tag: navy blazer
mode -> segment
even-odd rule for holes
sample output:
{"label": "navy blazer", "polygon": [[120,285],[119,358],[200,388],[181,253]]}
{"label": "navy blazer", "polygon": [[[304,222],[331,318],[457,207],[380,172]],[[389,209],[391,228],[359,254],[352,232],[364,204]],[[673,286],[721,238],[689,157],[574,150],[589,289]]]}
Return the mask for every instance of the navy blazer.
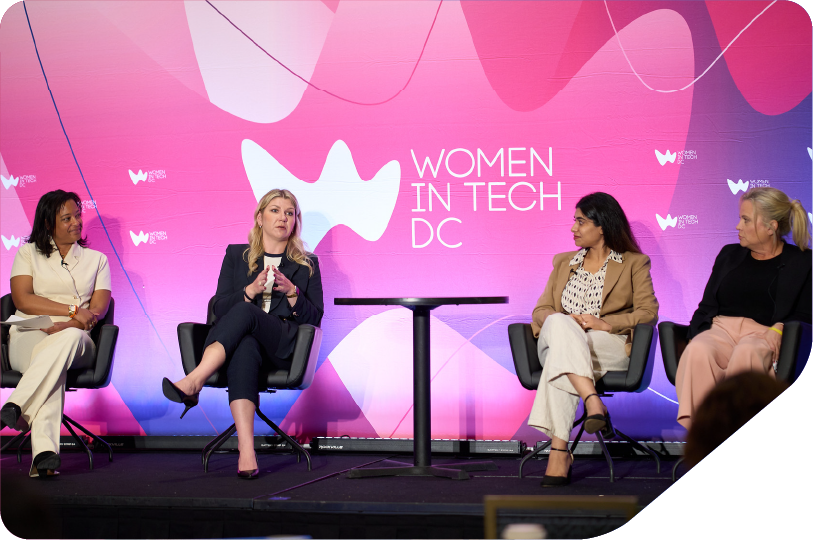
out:
{"label": "navy blazer", "polygon": [[[778,270],[777,281],[777,296],[775,300],[775,309],[771,320],[771,324],[796,320],[811,324],[811,264],[813,260],[810,250],[801,251],[796,245],[785,243],[782,253],[776,258]],[[716,259],[702,299],[692,318],[688,335],[689,339],[710,328],[714,317],[718,314],[719,308],[717,293],[722,282],[729,273],[743,262],[746,256],[750,256],[750,249],[737,244],[730,244],[723,247]]]}
{"label": "navy blazer", "polygon": [[[324,310],[323,293],[318,258],[310,253],[309,258],[313,264],[313,276],[309,275],[309,269],[283,256],[277,269],[299,288],[299,295],[293,307],[282,292],[272,290],[271,304],[269,312],[269,316],[278,316],[282,323],[282,334],[276,357],[285,359],[290,355],[296,340],[296,333],[300,324],[320,325]],[[220,274],[213,309],[218,320],[234,306],[244,301],[244,288],[252,283],[263,269],[263,257],[258,258],[256,270],[248,276],[248,264],[244,258],[244,253],[249,248],[248,244],[232,244],[227,247]],[[262,295],[257,295],[252,303],[261,308]],[[269,270],[269,278],[274,277]]]}

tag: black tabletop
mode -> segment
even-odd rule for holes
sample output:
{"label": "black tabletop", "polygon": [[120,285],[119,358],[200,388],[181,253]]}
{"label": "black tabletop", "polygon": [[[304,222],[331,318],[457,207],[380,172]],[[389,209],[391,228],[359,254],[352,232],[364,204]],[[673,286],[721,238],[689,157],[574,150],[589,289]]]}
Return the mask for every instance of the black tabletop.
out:
{"label": "black tabletop", "polygon": [[501,296],[499,297],[458,297],[424,298],[407,297],[399,298],[334,298],[334,305],[389,305],[412,306],[436,306],[449,305],[472,304],[506,304],[510,301],[508,297]]}

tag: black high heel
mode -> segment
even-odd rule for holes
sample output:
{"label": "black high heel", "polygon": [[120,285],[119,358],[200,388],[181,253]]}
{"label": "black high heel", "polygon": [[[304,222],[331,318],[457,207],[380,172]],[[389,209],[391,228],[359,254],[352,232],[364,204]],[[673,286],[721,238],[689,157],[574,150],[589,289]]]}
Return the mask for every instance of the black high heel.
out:
{"label": "black high heel", "polygon": [[61,466],[61,460],[59,455],[51,451],[45,451],[37,455],[33,460],[33,468],[36,472],[39,478],[47,477],[58,476],[59,472],[55,470]]}
{"label": "black high heel", "polygon": [[[256,479],[259,474],[259,467],[251,470],[242,471],[238,467],[237,476],[242,479]],[[256,453],[255,451],[255,462],[256,460]]]}
{"label": "black high heel", "polygon": [[557,487],[569,485],[571,481],[571,477],[573,462],[575,458],[569,450],[564,450],[551,447],[551,450],[569,453],[572,460],[566,476],[558,476],[544,475],[540,485],[543,487]]}
{"label": "black high heel", "polygon": [[17,405],[11,402],[6,402],[0,409],[0,430],[4,427],[8,427],[15,430],[22,431],[22,429],[18,428],[17,424],[22,415],[21,408]]}
{"label": "black high heel", "polygon": [[193,407],[198,405],[199,401],[199,392],[191,395],[186,394],[175,386],[169,379],[165,377],[162,382],[162,390],[165,397],[172,402],[181,403],[185,405],[185,408],[180,417],[182,419],[187,412]]}
{"label": "black high heel", "polygon": [[[605,414],[590,415],[586,418],[584,423],[585,433],[593,434],[599,431],[604,439],[610,439],[616,436],[611,424],[609,411]],[[597,393],[588,395],[584,400],[586,404],[587,399],[594,396],[601,398]]]}

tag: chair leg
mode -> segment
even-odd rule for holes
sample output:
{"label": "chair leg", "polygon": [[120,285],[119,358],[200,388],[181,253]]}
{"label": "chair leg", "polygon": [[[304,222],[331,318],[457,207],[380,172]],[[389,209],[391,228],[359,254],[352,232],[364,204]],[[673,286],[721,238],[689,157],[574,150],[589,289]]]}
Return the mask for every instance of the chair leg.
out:
{"label": "chair leg", "polygon": [[596,435],[601,448],[604,455],[608,464],[610,472],[610,482],[613,483],[614,481],[614,473],[613,462],[611,457],[609,453],[604,440],[600,432],[598,431],[594,434]]}
{"label": "chair leg", "polygon": [[235,432],[229,430],[236,425],[234,424],[227,429],[220,433],[214,438],[207,443],[202,450],[201,456],[202,464],[205,464],[206,460],[206,456],[210,448],[215,445],[219,448],[223,443],[220,439],[227,439]]}
{"label": "chair leg", "polygon": [[65,420],[83,432],[95,441],[105,446],[107,449],[109,457],[109,462],[113,462],[113,456],[112,449],[108,443],[98,436],[88,430],[83,426],[63,413],[63,423]]}
{"label": "chair leg", "polygon": [[210,456],[224,444],[236,431],[236,425],[232,424],[229,428],[209,442],[204,449],[203,463],[204,467],[204,473],[208,472],[208,463]]}
{"label": "chair leg", "polygon": [[21,439],[29,432],[25,431],[19,433],[11,439],[5,444],[0,447],[0,453],[4,452],[7,449],[12,446]]}
{"label": "chair leg", "polygon": [[585,427],[584,422],[586,418],[586,412],[584,412],[580,419],[574,422],[573,427],[574,429],[577,425],[581,424],[580,429],[570,448],[570,452],[573,453],[579,443],[580,439],[584,432]]}
{"label": "chair leg", "polygon": [[304,455],[306,458],[308,466],[308,471],[312,471],[311,459],[310,455],[303,447],[263,414],[258,407],[256,410],[258,416],[278,434],[284,438],[292,447],[297,453],[298,463],[300,460],[300,455]]}
{"label": "chair leg", "polygon": [[526,462],[551,445],[552,440],[548,440],[547,442],[538,448],[535,449],[530,453],[526,456],[522,458],[519,468],[519,478],[522,479],[522,473],[524,465]]}
{"label": "chair leg", "polygon": [[672,472],[672,483],[676,482],[676,476],[678,467],[684,462],[684,458],[682,456],[675,464],[673,467]]}
{"label": "chair leg", "polygon": [[90,469],[93,470],[93,457],[92,452],[85,443],[76,433],[70,424],[65,420],[64,415],[63,417],[62,424],[66,427],[76,441],[83,447],[85,451],[88,456],[90,465]]}
{"label": "chair leg", "polygon": [[20,443],[17,449],[17,462],[21,464],[21,458],[22,450],[26,444],[26,443],[30,443],[31,437],[30,431],[26,432],[24,437]]}
{"label": "chair leg", "polygon": [[615,433],[619,435],[630,444],[634,447],[649,454],[656,461],[657,467],[657,473],[660,474],[660,461],[659,457],[656,452],[634,440],[625,434],[617,428],[614,428]]}

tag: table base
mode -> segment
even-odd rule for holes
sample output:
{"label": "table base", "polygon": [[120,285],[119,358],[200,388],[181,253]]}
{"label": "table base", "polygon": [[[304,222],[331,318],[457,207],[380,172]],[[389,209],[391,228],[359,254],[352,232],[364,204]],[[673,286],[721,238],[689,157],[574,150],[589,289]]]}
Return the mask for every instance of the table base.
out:
{"label": "table base", "polygon": [[359,478],[393,476],[424,476],[443,477],[458,480],[466,480],[470,478],[467,471],[478,471],[495,470],[499,468],[492,462],[477,462],[445,464],[434,466],[417,466],[402,462],[390,460],[384,460],[381,464],[385,467],[362,469],[353,469],[348,472],[347,477],[352,479]]}

